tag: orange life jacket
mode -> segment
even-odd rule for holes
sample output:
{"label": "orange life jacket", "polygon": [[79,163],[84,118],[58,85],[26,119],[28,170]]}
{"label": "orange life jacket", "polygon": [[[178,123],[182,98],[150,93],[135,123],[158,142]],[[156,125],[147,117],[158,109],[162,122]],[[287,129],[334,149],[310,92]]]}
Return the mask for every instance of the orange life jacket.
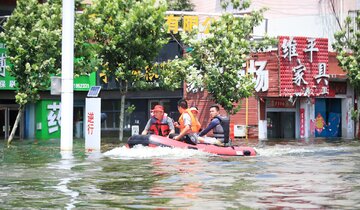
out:
{"label": "orange life jacket", "polygon": [[157,135],[164,136],[168,136],[170,132],[170,128],[167,122],[168,117],[164,116],[161,121],[154,117],[151,117],[150,122],[150,126],[149,131],[154,134]]}
{"label": "orange life jacket", "polygon": [[197,133],[201,129],[201,125],[197,119],[196,118],[191,111],[192,110],[186,109],[181,115],[179,118],[179,128],[181,132],[185,127],[184,123],[183,114],[185,113],[189,114],[189,115],[191,119],[191,131]]}

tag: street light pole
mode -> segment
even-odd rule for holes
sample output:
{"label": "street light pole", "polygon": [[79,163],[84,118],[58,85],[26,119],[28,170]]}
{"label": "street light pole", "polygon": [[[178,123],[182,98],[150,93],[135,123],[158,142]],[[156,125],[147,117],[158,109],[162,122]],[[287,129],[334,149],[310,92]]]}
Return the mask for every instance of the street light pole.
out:
{"label": "street light pole", "polygon": [[62,59],[61,72],[62,76],[61,83],[61,151],[72,151],[73,147],[73,77],[74,65],[73,61],[74,57],[74,12],[75,8],[74,4],[74,0],[62,0]]}

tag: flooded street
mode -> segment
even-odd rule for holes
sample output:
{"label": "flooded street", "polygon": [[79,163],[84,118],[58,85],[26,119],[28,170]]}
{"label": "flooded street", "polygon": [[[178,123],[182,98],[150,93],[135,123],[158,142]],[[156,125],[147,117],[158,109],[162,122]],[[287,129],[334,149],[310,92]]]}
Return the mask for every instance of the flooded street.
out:
{"label": "flooded street", "polygon": [[60,153],[60,141],[37,142],[29,141],[16,142],[8,148],[1,142],[0,159],[0,209],[45,209],[49,208],[68,209],[151,209],[163,208],[168,209],[236,209],[247,208],[251,209],[286,208],[302,209],[306,208],[319,209],[360,209],[360,142],[355,140],[319,140],[301,141],[297,140],[277,141],[241,141],[237,144],[254,146],[259,154],[255,157],[220,157],[192,150],[140,147],[129,149],[121,145],[103,144],[101,153],[85,154],[84,149],[84,141],[75,140],[73,153]]}

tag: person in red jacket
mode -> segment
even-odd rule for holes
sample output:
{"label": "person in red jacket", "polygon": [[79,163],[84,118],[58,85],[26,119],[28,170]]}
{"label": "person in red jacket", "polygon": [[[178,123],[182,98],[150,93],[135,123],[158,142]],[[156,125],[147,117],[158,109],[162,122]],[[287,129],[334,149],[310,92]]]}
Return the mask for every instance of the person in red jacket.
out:
{"label": "person in red jacket", "polygon": [[153,116],[149,119],[142,133],[142,135],[153,134],[166,137],[170,134],[175,133],[175,131],[173,121],[170,117],[169,118],[165,112],[164,114],[164,107],[160,105],[156,105],[152,111],[153,112]]}

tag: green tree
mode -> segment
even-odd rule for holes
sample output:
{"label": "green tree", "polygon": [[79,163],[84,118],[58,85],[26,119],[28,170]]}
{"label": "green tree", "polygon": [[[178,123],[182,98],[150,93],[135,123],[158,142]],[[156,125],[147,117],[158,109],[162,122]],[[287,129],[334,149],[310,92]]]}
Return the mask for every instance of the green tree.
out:
{"label": "green tree", "polygon": [[168,10],[173,11],[193,11],[194,7],[194,3],[193,5],[189,0],[167,0],[168,6]]}
{"label": "green tree", "polygon": [[[354,21],[349,17],[346,18],[344,28],[334,34],[335,41],[332,45],[337,54],[338,65],[346,72],[351,85],[353,86],[357,95],[359,93],[360,83],[360,70],[359,72],[360,64],[360,30],[359,32],[360,26],[360,12],[358,11]],[[360,136],[359,132],[358,137]]]}
{"label": "green tree", "polygon": [[[11,143],[16,130],[22,116],[25,105],[29,103],[34,103],[40,98],[39,91],[46,90],[50,85],[50,76],[59,74],[61,69],[61,36],[62,32],[61,5],[61,0],[49,0],[45,3],[41,3],[37,0],[18,0],[17,5],[11,16],[7,20],[3,27],[4,31],[1,35],[2,40],[5,42],[7,50],[6,54],[8,59],[12,65],[7,69],[11,76],[15,77],[17,89],[15,99],[19,106],[19,111],[11,133],[7,143]],[[88,73],[94,69],[89,67],[91,62],[93,65],[97,57],[95,53],[94,45],[87,44],[84,40],[88,40],[87,37],[91,35],[79,22],[76,25],[77,38],[76,43],[77,50],[74,55],[78,56],[75,71],[79,75]]]}
{"label": "green tree", "polygon": [[[95,0],[92,5],[84,10],[84,13],[88,18],[94,31],[94,36],[93,40],[101,46],[99,54],[102,59],[102,70],[107,76],[116,78],[120,85],[121,105],[119,119],[119,140],[122,141],[123,135],[125,97],[130,87],[142,89],[146,87],[144,70],[153,65],[155,58],[161,49],[168,41],[166,31],[164,27],[165,20],[166,2],[153,0],[146,0],[142,1],[132,0]],[[157,68],[159,72],[163,68]]]}
{"label": "green tree", "polygon": [[[246,98],[252,95],[254,88],[253,78],[250,76],[239,76],[239,70],[243,69],[251,53],[270,45],[274,43],[272,39],[265,38],[259,41],[253,41],[252,36],[253,28],[259,24],[263,19],[263,15],[264,9],[252,12],[241,16],[237,16],[230,13],[224,13],[212,22],[209,35],[202,38],[198,38],[196,30],[189,34],[182,34],[182,39],[190,52],[185,57],[187,67],[189,74],[186,80],[195,87],[199,88],[204,87],[212,96],[214,101],[219,104],[226,110],[228,114],[234,114],[240,109],[241,99]],[[241,1],[242,3],[235,1],[223,1],[223,6],[226,7],[231,3],[235,9],[247,9],[250,5],[249,1]]]}

